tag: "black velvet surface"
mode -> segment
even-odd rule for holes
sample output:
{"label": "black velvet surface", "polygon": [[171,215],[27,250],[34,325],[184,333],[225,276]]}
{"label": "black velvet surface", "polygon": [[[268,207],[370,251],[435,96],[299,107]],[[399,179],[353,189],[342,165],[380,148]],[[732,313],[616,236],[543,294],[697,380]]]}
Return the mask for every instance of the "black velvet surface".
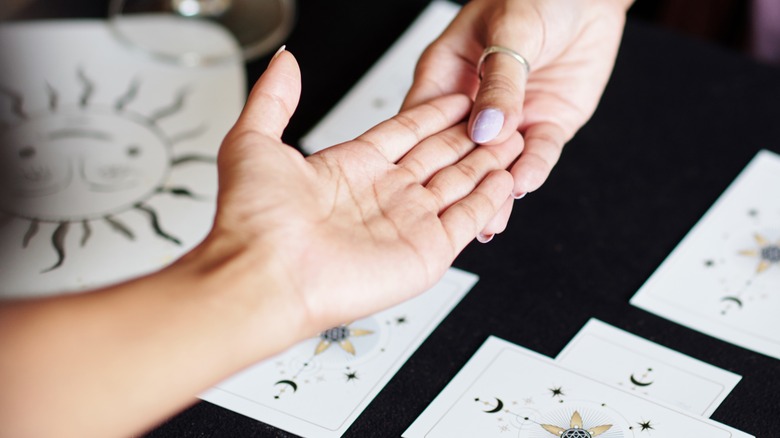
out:
{"label": "black velvet surface", "polygon": [[[780,361],[710,337],[631,306],[627,302],[761,147],[780,152],[780,71],[703,42],[691,40],[637,21],[629,21],[612,79],[594,117],[569,144],[548,182],[538,191],[517,202],[508,229],[488,244],[473,243],[456,261],[455,266],[479,274],[480,281],[391,380],[346,433],[347,437],[398,437],[430,403],[490,334],[550,356],[555,356],[591,316],[744,377],[711,418],[760,437],[775,437],[780,423]],[[426,0],[396,0],[392,2],[300,0],[297,26],[286,44],[302,64],[303,90],[301,104],[284,138],[293,145],[332,107],[397,38],[427,4]],[[286,437],[292,435],[206,402],[199,402],[148,433],[147,437]],[[246,66],[250,86],[268,63],[265,57]],[[99,15],[93,1],[87,14]]]}

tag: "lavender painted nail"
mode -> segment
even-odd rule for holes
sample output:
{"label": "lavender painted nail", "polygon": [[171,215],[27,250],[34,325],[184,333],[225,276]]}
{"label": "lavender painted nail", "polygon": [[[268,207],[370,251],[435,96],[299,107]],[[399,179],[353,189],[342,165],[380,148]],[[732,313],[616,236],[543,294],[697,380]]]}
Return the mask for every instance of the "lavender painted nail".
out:
{"label": "lavender painted nail", "polygon": [[502,111],[492,108],[488,108],[481,111],[476,117],[472,131],[472,140],[476,143],[483,143],[494,139],[500,133],[504,120],[504,115]]}

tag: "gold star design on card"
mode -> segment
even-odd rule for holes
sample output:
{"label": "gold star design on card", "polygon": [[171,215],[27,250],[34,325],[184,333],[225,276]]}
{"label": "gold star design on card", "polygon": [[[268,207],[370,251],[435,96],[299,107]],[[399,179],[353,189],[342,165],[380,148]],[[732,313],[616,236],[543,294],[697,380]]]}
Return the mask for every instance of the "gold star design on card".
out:
{"label": "gold star design on card", "polygon": [[346,325],[341,325],[321,332],[319,336],[320,341],[315,348],[314,354],[318,355],[324,352],[334,343],[338,344],[344,351],[354,356],[356,353],[355,347],[350,340],[351,337],[356,337],[369,335],[374,333],[374,331],[356,328],[352,328]]}
{"label": "gold star design on card", "polygon": [[560,437],[571,438],[593,438],[604,433],[613,426],[609,424],[602,425],[587,429],[583,429],[583,421],[581,416],[576,410],[571,417],[570,424],[568,428],[561,427],[556,425],[544,424],[541,425],[542,428],[552,434]]}
{"label": "gold star design on card", "polygon": [[774,243],[770,243],[766,238],[759,234],[755,234],[754,239],[758,245],[758,248],[748,249],[740,251],[739,254],[746,256],[755,257],[759,257],[759,263],[756,270],[757,273],[761,273],[767,270],[772,264],[780,264],[780,242]]}

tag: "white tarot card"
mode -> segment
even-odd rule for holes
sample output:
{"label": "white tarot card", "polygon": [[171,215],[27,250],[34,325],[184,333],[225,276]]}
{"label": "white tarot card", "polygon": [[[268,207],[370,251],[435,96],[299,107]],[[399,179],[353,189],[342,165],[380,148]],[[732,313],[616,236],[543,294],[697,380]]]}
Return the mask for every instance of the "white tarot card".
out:
{"label": "white tarot card", "polygon": [[416,349],[477,281],[477,275],[451,268],[439,283],[418,297],[367,318],[334,328],[299,344],[284,352],[236,375],[203,394],[201,398],[231,410],[305,437],[337,437],[342,435]]}
{"label": "white tarot card", "polygon": [[749,164],[642,287],[631,300],[632,304],[678,323],[752,350],[780,359],[780,238],[780,155],[763,149]]}
{"label": "white tarot card", "polygon": [[459,11],[460,6],[451,2],[438,0],[432,2],[407,30],[319,123],[300,140],[300,145],[307,153],[313,153],[329,146],[353,139],[378,123],[391,117],[397,113],[412,82],[416,63],[423,51],[447,26]]}
{"label": "white tarot card", "polygon": [[[240,61],[207,68],[187,68],[155,61],[141,50],[132,50],[115,37],[105,20],[48,21],[9,23],[0,25],[0,196],[0,296],[29,297],[94,288],[152,272],[175,260],[202,240],[211,227],[216,205],[216,157],[219,145],[240,112],[246,95],[245,72]],[[217,26],[201,23],[187,28],[190,33],[182,33],[173,21],[169,33],[149,35],[172,43],[187,37],[205,38],[213,45],[238,51],[234,38]]]}
{"label": "white tarot card", "polygon": [[498,437],[512,436],[522,438],[654,438],[703,437],[713,438],[745,437],[749,435],[713,421],[654,402],[617,389],[567,368],[551,359],[492,336],[481,347],[458,374],[404,433],[405,438]]}
{"label": "white tarot card", "polygon": [[591,319],[556,357],[556,362],[572,370],[623,390],[651,400],[657,400],[668,405],[693,414],[709,417],[742,378],[737,375],[621,330],[595,319]]}

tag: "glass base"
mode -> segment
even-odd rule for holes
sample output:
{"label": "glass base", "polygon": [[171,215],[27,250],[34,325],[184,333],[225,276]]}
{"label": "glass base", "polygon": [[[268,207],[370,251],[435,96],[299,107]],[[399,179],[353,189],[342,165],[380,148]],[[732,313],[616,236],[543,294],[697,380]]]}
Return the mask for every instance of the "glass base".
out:
{"label": "glass base", "polygon": [[[266,55],[277,49],[292,30],[295,20],[295,0],[111,0],[109,14],[109,21],[113,34],[130,47],[140,49],[158,60],[189,66],[203,66],[238,60],[247,61]],[[232,44],[224,40],[231,39]]]}

